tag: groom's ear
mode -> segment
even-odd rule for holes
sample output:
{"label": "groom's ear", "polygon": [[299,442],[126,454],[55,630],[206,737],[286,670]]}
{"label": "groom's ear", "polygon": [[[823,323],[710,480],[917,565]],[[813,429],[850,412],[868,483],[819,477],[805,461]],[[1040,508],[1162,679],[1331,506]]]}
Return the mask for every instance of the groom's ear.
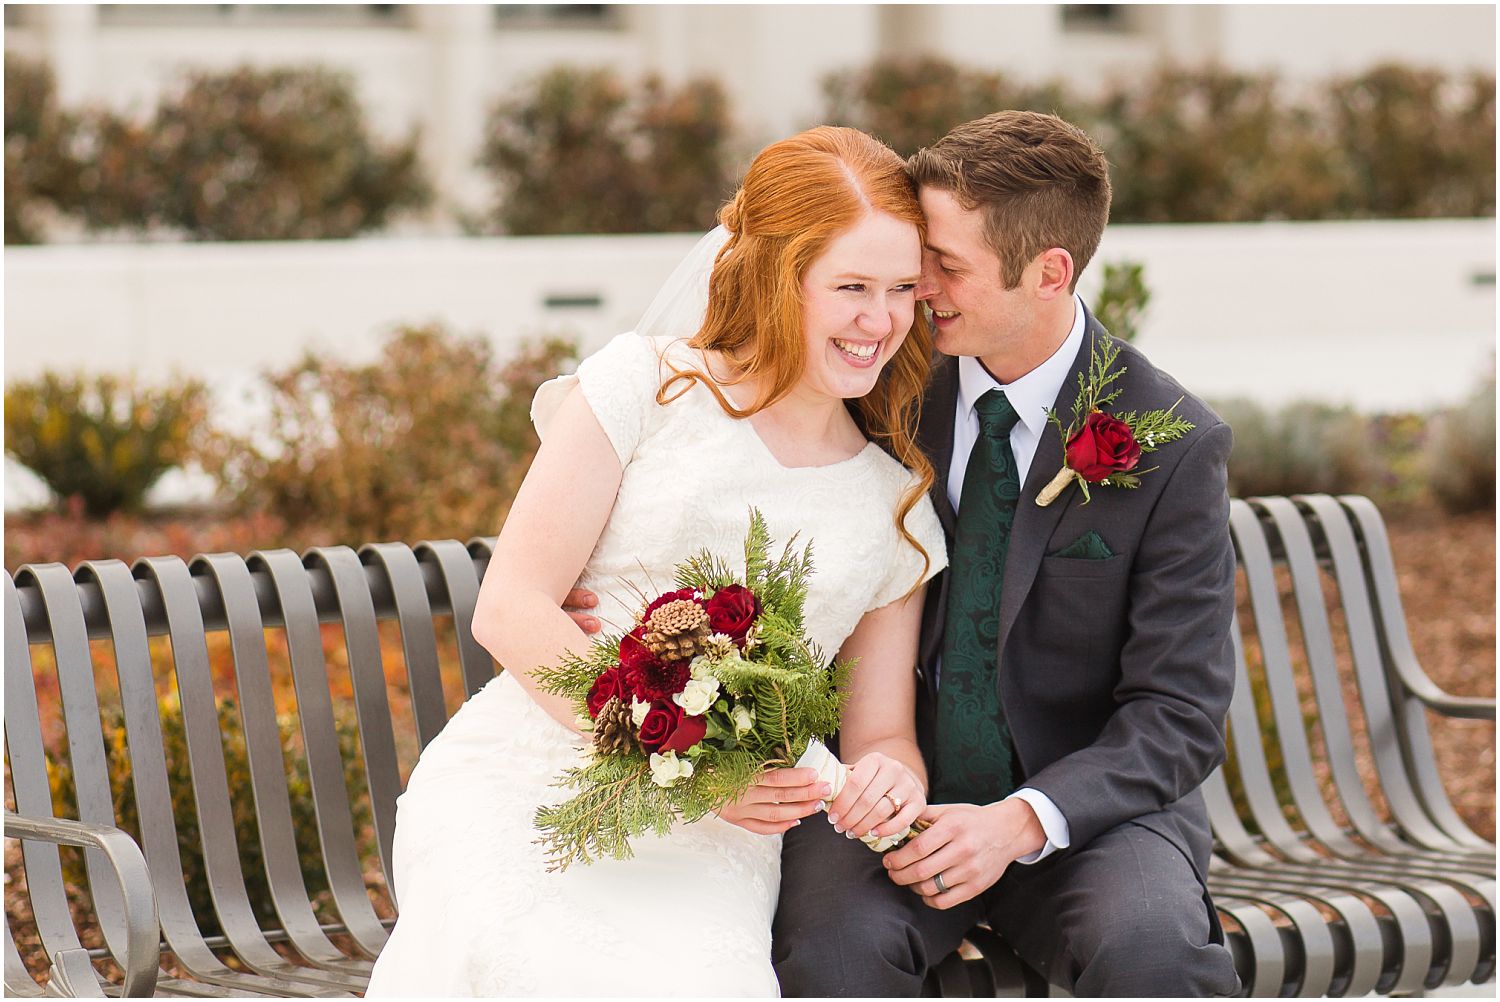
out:
{"label": "groom's ear", "polygon": [[1065,248],[1053,247],[1041,253],[1031,262],[1036,274],[1036,290],[1038,298],[1047,301],[1063,296],[1069,296],[1075,273],[1074,265],[1071,255]]}

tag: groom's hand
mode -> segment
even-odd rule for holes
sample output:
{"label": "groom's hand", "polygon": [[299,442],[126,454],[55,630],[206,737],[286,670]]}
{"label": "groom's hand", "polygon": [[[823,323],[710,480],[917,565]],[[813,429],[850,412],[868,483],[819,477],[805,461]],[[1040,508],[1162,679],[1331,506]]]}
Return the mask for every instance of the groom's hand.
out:
{"label": "groom's hand", "polygon": [[587,589],[575,588],[568,593],[563,602],[563,610],[584,633],[589,634],[597,634],[602,627],[597,618],[586,611],[598,605],[597,595]]}
{"label": "groom's hand", "polygon": [[[904,847],[886,854],[883,861],[893,882],[914,889],[931,908],[946,909],[976,897],[997,882],[1011,863],[1044,847],[1047,838],[1033,809],[1023,800],[1015,799],[982,806],[968,804],[930,805],[921,817],[931,826]],[[941,873],[945,890],[939,888],[934,878]]]}

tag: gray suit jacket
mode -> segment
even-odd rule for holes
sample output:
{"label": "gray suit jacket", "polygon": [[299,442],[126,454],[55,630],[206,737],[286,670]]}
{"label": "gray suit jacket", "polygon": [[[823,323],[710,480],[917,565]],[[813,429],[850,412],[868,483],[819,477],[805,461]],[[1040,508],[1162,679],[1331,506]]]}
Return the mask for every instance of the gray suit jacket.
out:
{"label": "gray suit jacket", "polygon": [[[1001,597],[997,684],[1024,784],[1047,794],[1067,819],[1073,849],[1127,821],[1150,827],[1179,847],[1204,876],[1212,839],[1198,786],[1224,758],[1225,721],[1234,678],[1233,624],[1235,561],[1229,534],[1226,465],[1231,443],[1230,429],[1210,409],[1123,341],[1117,365],[1126,368],[1112,412],[1166,408],[1182,397],[1177,411],[1197,425],[1184,438],[1143,456],[1139,489],[1095,488],[1087,505],[1075,483],[1044,509],[1034,499],[1063,463],[1063,442],[1050,422],[1028,473],[1010,539]],[[918,439],[937,469],[931,496],[952,547],[956,516],[944,489],[951,464],[958,382],[955,358],[938,361],[924,403]],[[930,761],[936,691],[934,668],[940,652],[949,576],[945,571],[929,585],[919,652],[918,736]],[[1087,370],[1091,340],[1111,337],[1090,313],[1084,342],[1054,407],[1067,425],[1077,390],[1077,374]],[[1093,529],[1115,555],[1100,560],[1053,555]]]}

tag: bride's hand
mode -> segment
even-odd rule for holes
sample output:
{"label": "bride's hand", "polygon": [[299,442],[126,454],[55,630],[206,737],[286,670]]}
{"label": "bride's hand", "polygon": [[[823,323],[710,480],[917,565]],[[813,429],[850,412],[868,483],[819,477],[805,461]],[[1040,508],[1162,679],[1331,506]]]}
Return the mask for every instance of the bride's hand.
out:
{"label": "bride's hand", "polygon": [[742,797],[718,811],[720,818],[754,833],[766,835],[783,833],[818,810],[820,803],[832,793],[828,784],[817,781],[817,772],[810,768],[766,770],[756,784],[748,789]]}
{"label": "bride's hand", "polygon": [[829,819],[838,831],[861,838],[873,831],[879,837],[895,834],[910,826],[926,807],[925,789],[916,775],[898,759],[880,752],[870,752],[853,764],[849,777],[838,797],[828,808]]}

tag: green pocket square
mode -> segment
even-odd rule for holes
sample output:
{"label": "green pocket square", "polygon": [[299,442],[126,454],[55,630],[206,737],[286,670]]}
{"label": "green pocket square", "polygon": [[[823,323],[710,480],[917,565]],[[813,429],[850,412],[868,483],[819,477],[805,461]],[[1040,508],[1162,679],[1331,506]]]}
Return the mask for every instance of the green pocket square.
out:
{"label": "green pocket square", "polygon": [[1097,531],[1091,529],[1068,545],[1048,555],[1049,556],[1074,559],[1097,560],[1107,559],[1115,555]]}

